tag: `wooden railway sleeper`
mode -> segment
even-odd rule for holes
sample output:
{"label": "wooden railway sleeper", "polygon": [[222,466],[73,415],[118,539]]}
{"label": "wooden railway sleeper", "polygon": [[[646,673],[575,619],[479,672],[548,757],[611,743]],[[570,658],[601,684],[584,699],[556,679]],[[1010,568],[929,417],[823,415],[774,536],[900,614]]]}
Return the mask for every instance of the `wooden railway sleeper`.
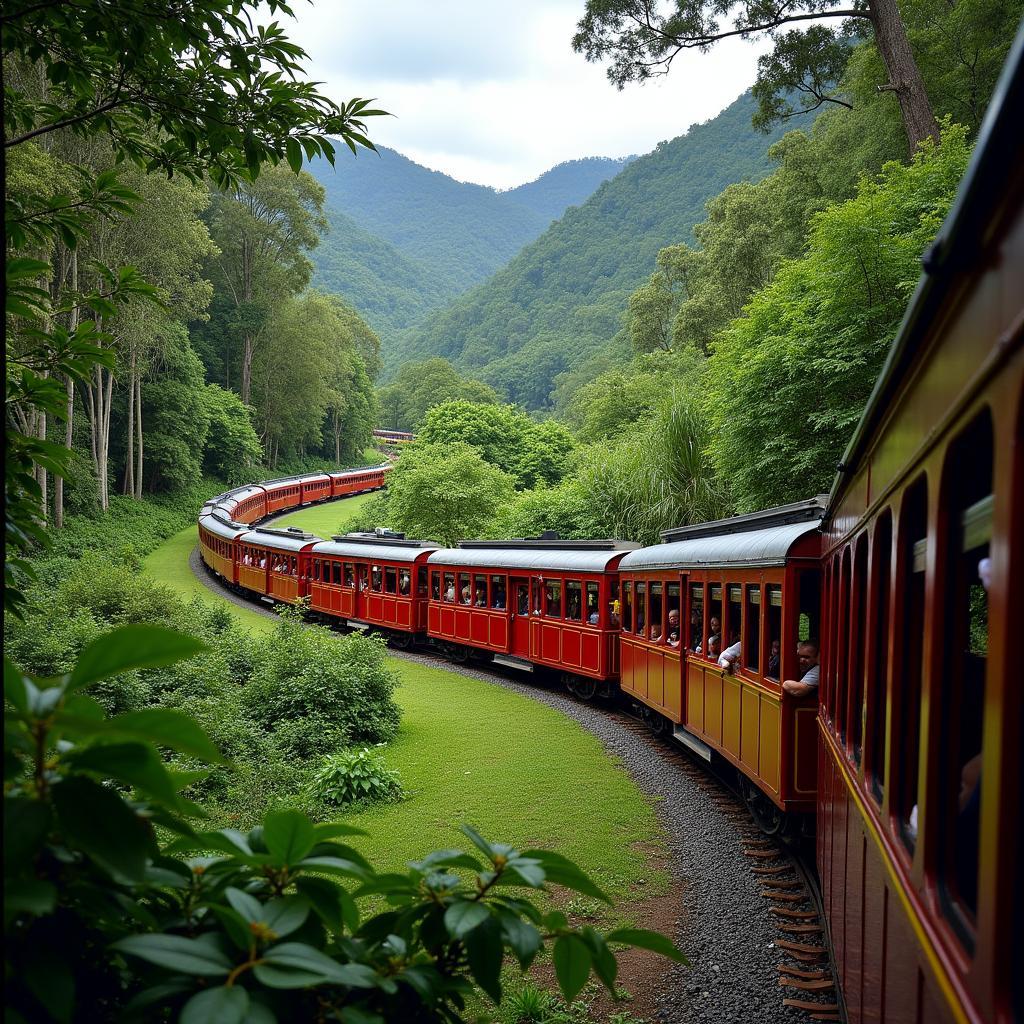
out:
{"label": "wooden railway sleeper", "polygon": [[780,977],[777,984],[781,987],[793,988],[804,991],[809,991],[818,992],[830,990],[835,988],[835,982],[830,978],[809,980],[811,979],[801,979],[793,977]]}
{"label": "wooden railway sleeper", "polygon": [[775,942],[776,947],[795,953],[810,955],[821,957],[827,956],[828,951],[825,947],[792,941],[785,939],[777,939]]}
{"label": "wooden railway sleeper", "polygon": [[806,920],[815,919],[819,916],[816,911],[808,910],[798,910],[782,907],[772,907],[771,910],[775,915],[793,919],[801,919]]}
{"label": "wooden railway sleeper", "polygon": [[798,1009],[806,1010],[813,1013],[838,1013],[838,1005],[833,1003],[824,1003],[808,1000],[792,999],[788,998],[783,1000],[783,1005]]}
{"label": "wooden railway sleeper", "polygon": [[826,969],[816,969],[810,970],[796,967],[786,964],[779,964],[778,969],[780,973],[787,973],[805,979],[814,980],[831,977],[831,972]]}

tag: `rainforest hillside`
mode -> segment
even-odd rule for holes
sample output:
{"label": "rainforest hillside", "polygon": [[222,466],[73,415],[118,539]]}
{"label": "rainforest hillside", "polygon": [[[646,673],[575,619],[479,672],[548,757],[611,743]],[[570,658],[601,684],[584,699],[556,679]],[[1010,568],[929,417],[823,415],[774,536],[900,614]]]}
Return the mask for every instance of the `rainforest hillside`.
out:
{"label": "rainforest hillside", "polygon": [[[764,177],[770,168],[766,149],[784,132],[781,128],[766,136],[750,126],[756,104],[746,93],[714,118],[629,163],[613,180],[605,182],[582,206],[569,211],[493,277],[406,332],[392,345],[386,339],[382,352],[387,370],[392,371],[406,361],[439,355],[499,388],[512,400],[533,409],[547,406],[555,375],[589,361],[615,337],[628,295],[649,275],[659,249],[691,238],[692,227],[703,219],[705,202],[733,182]],[[786,128],[800,127],[795,117]]]}
{"label": "rainforest hillside", "polygon": [[407,325],[488,277],[537,236],[570,205],[582,203],[603,181],[615,175],[627,161],[592,157],[563,163],[517,189],[501,192],[481,185],[465,183],[419,165],[394,150],[380,146],[379,155],[364,151],[355,159],[342,146],[334,169],[325,159],[313,160],[308,168],[326,191],[325,210],[332,228],[313,255],[317,284],[346,298],[385,338],[393,330]]}

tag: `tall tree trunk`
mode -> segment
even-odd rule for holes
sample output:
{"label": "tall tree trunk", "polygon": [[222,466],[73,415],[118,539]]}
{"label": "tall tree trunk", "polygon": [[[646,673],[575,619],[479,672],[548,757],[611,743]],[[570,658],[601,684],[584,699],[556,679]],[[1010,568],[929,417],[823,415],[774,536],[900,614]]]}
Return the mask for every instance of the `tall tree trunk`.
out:
{"label": "tall tree trunk", "polygon": [[[73,441],[74,391],[74,380],[69,376],[66,381],[67,398],[64,447],[71,450]],[[64,477],[57,475],[54,480],[54,529],[61,529],[64,524]]]}
{"label": "tall tree trunk", "polygon": [[340,454],[341,448],[341,425],[338,417],[334,417],[333,427],[335,444],[335,465],[340,468],[341,462]]}
{"label": "tall tree trunk", "polygon": [[141,369],[138,369],[135,381],[135,413],[137,434],[135,482],[136,489],[135,497],[141,500],[143,487],[143,430],[142,407],[141,376]]}
{"label": "tall tree trunk", "polygon": [[[48,521],[48,474],[45,467],[39,466],[39,484],[41,489],[40,504],[40,512],[42,524],[45,528]],[[40,412],[38,437],[45,442],[47,436],[47,416],[45,410]]]}
{"label": "tall tree trunk", "polygon": [[895,92],[900,107],[911,154],[921,142],[930,137],[938,138],[938,127],[920,71],[910,46],[896,0],[868,0],[877,46],[889,76],[888,89]]}
{"label": "tall tree trunk", "polygon": [[135,428],[134,415],[134,403],[135,397],[134,380],[136,357],[133,348],[130,355],[129,372],[129,385],[127,399],[127,416],[126,449],[123,494],[133,496],[135,492],[134,472],[135,468],[134,447]]}
{"label": "tall tree trunk", "polygon": [[241,372],[241,381],[240,396],[243,404],[250,404],[252,363],[254,347],[252,333],[246,332],[243,345],[243,358]]}

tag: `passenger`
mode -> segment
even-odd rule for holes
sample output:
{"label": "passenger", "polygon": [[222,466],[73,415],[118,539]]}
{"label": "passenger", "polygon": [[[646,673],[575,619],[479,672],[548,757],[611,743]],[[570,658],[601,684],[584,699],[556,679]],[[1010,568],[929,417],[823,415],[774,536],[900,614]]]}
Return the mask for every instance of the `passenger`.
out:
{"label": "passenger", "polygon": [[448,585],[444,595],[444,601],[448,603],[455,603],[455,592],[454,583],[450,582]]}
{"label": "passenger", "polygon": [[780,661],[781,647],[780,640],[776,638],[771,641],[769,658],[766,673],[767,676],[777,679],[780,671]]}
{"label": "passenger", "polygon": [[808,640],[798,644],[797,653],[801,676],[800,681],[786,680],[782,683],[783,692],[792,696],[801,697],[813,694],[817,689],[819,685],[820,668],[819,663],[819,650],[817,642],[813,640]]}
{"label": "passenger", "polygon": [[611,602],[610,613],[610,624],[612,628],[619,628],[621,625],[621,600],[617,598]]}
{"label": "passenger", "polygon": [[399,593],[403,595],[408,595],[410,590],[410,573],[406,570],[402,570],[399,576]]}
{"label": "passenger", "polygon": [[594,605],[591,605],[587,620],[590,625],[598,625],[600,621],[600,616],[598,608]]}
{"label": "passenger", "polygon": [[477,588],[475,607],[482,608],[487,608],[486,593],[485,588]]}
{"label": "passenger", "polygon": [[506,593],[504,587],[498,586],[493,588],[493,603],[492,607],[495,609],[504,610],[506,607]]}
{"label": "passenger", "polygon": [[717,659],[720,654],[720,636],[714,636],[709,639],[708,650],[708,657]]}
{"label": "passenger", "polygon": [[668,614],[668,627],[667,644],[671,647],[678,647],[680,643],[680,612],[676,609],[671,609]]}
{"label": "passenger", "polygon": [[738,636],[735,632],[732,636],[733,642],[726,650],[722,652],[717,661],[718,666],[724,669],[731,675],[735,670],[736,664],[740,659],[742,646]]}
{"label": "passenger", "polygon": [[529,598],[528,593],[525,587],[521,587],[518,592],[517,605],[517,614],[524,616],[529,615]]}
{"label": "passenger", "polygon": [[469,585],[467,584],[462,588],[461,595],[461,603],[464,605],[470,605],[472,602],[472,597]]}
{"label": "passenger", "polygon": [[[721,622],[718,616],[712,615],[709,622],[709,626],[710,632],[708,640],[709,648],[708,657],[716,657],[720,651],[721,643]],[[702,654],[702,644],[698,643],[694,653]],[[713,652],[710,647],[713,640],[719,652]]]}

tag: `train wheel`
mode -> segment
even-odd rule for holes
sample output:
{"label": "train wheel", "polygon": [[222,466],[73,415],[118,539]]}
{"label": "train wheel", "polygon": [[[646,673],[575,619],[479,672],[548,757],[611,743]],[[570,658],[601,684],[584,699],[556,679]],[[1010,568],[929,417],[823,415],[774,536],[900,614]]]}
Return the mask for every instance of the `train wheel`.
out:
{"label": "train wheel", "polygon": [[404,632],[394,632],[388,637],[392,646],[399,650],[408,650],[412,645],[412,635]]}
{"label": "train wheel", "polygon": [[449,648],[449,657],[454,663],[462,665],[466,664],[469,660],[470,653],[467,647],[453,643]]}
{"label": "train wheel", "polygon": [[740,784],[744,802],[755,823],[764,834],[770,836],[779,836],[783,833],[786,823],[786,815],[756,786],[744,777],[740,777]]}
{"label": "train wheel", "polygon": [[664,737],[669,731],[670,725],[669,720],[662,715],[650,708],[645,706],[642,712],[642,717],[645,724],[653,736],[658,737]]}
{"label": "train wheel", "polygon": [[567,687],[578,699],[588,702],[594,699],[597,693],[597,684],[596,680],[576,676],[571,674],[567,674]]}

